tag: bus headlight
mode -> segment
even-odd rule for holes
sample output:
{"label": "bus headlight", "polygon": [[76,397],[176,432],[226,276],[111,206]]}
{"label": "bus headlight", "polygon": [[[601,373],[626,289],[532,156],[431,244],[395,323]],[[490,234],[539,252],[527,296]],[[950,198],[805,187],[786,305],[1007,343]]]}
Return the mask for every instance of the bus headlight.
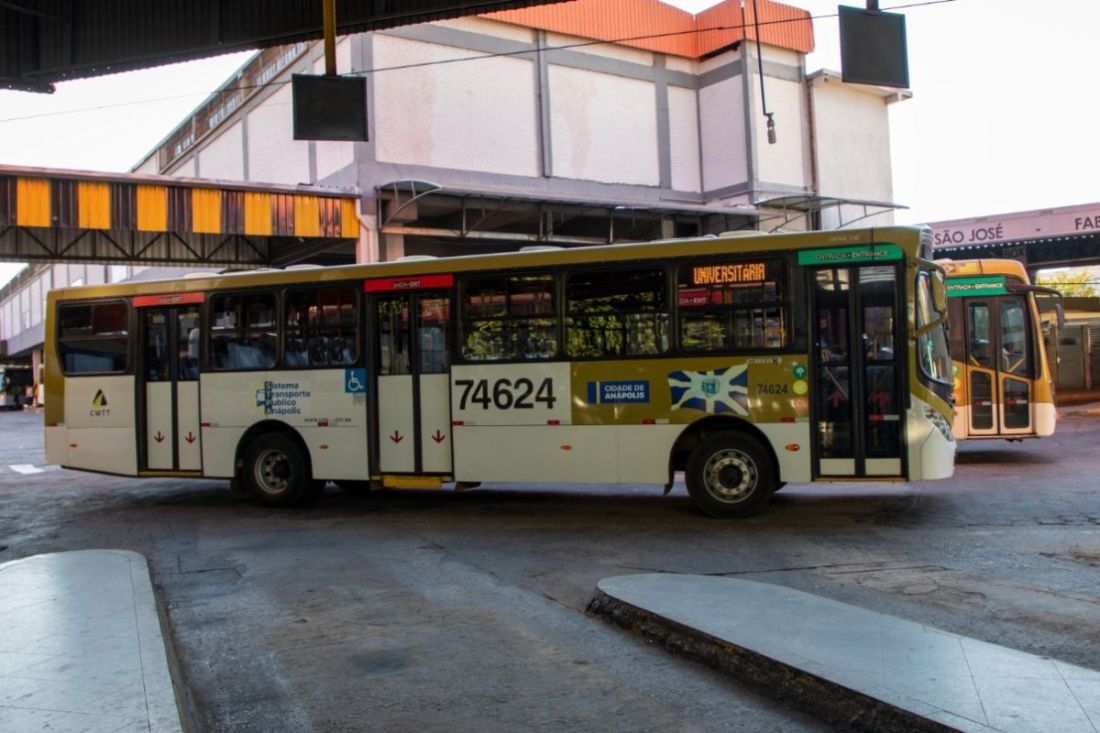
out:
{"label": "bus headlight", "polygon": [[950,423],[938,412],[929,406],[925,406],[924,411],[926,416],[941,434],[947,442],[954,442],[954,438],[951,429]]}

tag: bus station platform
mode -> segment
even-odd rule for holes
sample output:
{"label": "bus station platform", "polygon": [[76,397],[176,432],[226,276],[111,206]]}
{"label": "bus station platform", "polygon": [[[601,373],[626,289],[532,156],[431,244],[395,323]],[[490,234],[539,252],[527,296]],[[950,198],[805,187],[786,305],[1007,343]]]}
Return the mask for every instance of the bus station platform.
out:
{"label": "bus station platform", "polygon": [[183,730],[169,669],[165,643],[146,559],[137,553],[114,550],[87,550],[33,556],[0,565],[0,731],[27,733],[34,731],[65,732],[178,733]]}
{"label": "bus station platform", "polygon": [[808,711],[841,729],[865,731],[972,731],[1094,733],[1100,728],[1100,672],[953,634],[914,622],[780,586],[746,580],[697,575],[645,574],[601,579],[589,610],[676,652],[729,674],[750,689]]}

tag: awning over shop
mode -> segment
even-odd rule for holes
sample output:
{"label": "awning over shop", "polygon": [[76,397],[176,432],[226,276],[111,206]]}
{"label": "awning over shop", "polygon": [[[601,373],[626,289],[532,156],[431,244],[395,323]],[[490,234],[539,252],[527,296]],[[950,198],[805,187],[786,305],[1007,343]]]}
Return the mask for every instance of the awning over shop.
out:
{"label": "awning over shop", "polygon": [[304,186],[259,186],[131,174],[109,174],[0,166],[0,259],[25,261],[36,260],[239,266],[282,265],[308,260],[352,261],[358,234],[357,193]]}

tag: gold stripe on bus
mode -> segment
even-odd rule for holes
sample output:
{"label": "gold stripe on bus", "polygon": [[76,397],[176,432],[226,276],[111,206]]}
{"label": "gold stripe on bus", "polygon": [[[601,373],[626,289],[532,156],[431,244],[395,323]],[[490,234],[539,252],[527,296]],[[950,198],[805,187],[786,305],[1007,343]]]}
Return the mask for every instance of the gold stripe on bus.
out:
{"label": "gold stripe on bus", "polygon": [[192,231],[196,233],[207,233],[212,234],[221,233],[221,191],[216,189],[196,188],[192,190]]}
{"label": "gold stripe on bus", "polygon": [[92,229],[107,230],[111,228],[111,212],[110,185],[106,183],[80,181],[78,185],[77,193],[78,197],[78,227],[85,229]]}
{"label": "gold stripe on bus", "polygon": [[302,195],[296,195],[294,199],[294,235],[301,237],[321,237],[320,206],[319,200],[316,196]]}
{"label": "gold stripe on bus", "polygon": [[359,222],[357,216],[356,205],[356,201],[352,199],[342,199],[340,204],[341,206],[341,235],[346,238],[359,238]]}
{"label": "gold stripe on bus", "polygon": [[16,225],[24,227],[51,227],[50,184],[49,179],[40,179],[18,178],[17,182],[16,199]]}
{"label": "gold stripe on bus", "polygon": [[136,221],[138,231],[161,232],[167,231],[167,188],[163,186],[138,184],[137,188],[136,203],[137,214]]}
{"label": "gold stripe on bus", "polygon": [[272,235],[272,221],[271,198],[270,194],[250,191],[245,191],[244,196],[244,233],[248,235],[268,236]]}

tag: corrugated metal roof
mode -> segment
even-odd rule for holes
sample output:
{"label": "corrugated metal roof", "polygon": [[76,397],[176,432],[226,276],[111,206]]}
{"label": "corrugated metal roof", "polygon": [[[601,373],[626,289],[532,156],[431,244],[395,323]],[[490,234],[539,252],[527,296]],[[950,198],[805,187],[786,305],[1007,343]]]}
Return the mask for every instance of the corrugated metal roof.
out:
{"label": "corrugated metal roof", "polygon": [[[322,38],[322,9],[319,0],[95,0],[52,0],[48,2],[0,2],[0,87],[49,91],[53,81],[93,76],[243,50],[266,47]],[[563,0],[339,0],[337,18],[339,33],[345,34],[547,3]]]}
{"label": "corrugated metal roof", "polygon": [[[487,18],[523,26],[690,58],[701,58],[747,38],[754,39],[752,0],[726,0],[696,15],[689,13],[657,0],[576,0],[572,2],[485,14]],[[757,0],[760,13],[761,41],[765,44],[806,53],[815,49],[810,12],[771,0]]]}

